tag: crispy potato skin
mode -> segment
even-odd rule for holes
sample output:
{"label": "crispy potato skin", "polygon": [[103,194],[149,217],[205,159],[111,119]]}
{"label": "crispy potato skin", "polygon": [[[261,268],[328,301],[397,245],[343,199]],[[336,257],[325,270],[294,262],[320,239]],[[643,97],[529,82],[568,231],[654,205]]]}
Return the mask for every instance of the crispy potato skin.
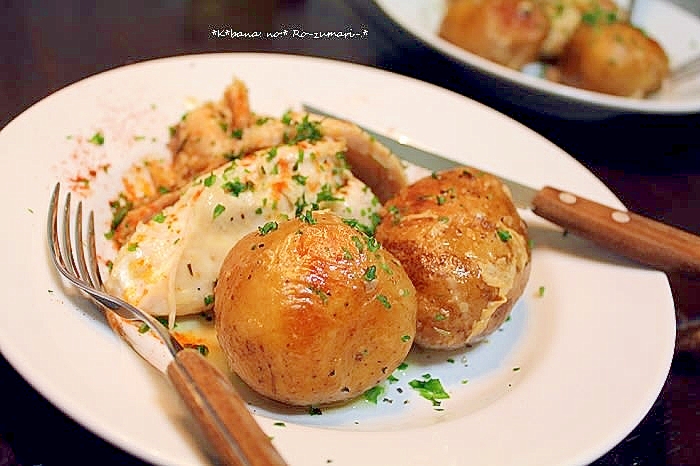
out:
{"label": "crispy potato skin", "polygon": [[314,225],[297,219],[280,224],[278,229],[263,235],[258,232],[247,235],[233,247],[223,264],[215,292],[215,325],[219,341],[232,369],[254,390],[274,400],[293,405],[319,405],[343,401],[357,396],[387,378],[405,358],[412,345],[416,327],[416,296],[414,287],[400,263],[385,249],[374,250],[375,242],[331,213],[316,212]]}
{"label": "crispy potato skin", "polygon": [[495,176],[464,167],[442,172],[417,181],[385,205],[386,211],[376,231],[376,237],[403,265],[416,288],[418,303],[416,345],[433,349],[455,349],[476,342],[495,331],[505,320],[517,299],[521,296],[529,277],[530,267],[527,226],[518,213],[505,186]]}
{"label": "crispy potato skin", "polygon": [[616,22],[609,24],[580,24],[561,54],[559,66],[563,83],[590,90],[619,96],[634,97],[644,97],[660,88],[664,79],[669,75],[669,60],[664,50],[657,42],[629,23]]}
{"label": "crispy potato skin", "polygon": [[540,48],[549,31],[550,25],[544,10],[537,2],[530,0],[453,0],[448,5],[448,9],[441,25],[439,35],[446,40],[473,53],[513,69],[519,69],[526,64],[537,60]]}

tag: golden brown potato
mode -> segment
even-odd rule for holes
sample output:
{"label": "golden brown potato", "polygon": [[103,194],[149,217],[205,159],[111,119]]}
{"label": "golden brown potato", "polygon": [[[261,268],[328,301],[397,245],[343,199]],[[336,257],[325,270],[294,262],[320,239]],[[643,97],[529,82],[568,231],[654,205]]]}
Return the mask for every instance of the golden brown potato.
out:
{"label": "golden brown potato", "polygon": [[375,241],[328,212],[314,212],[313,222],[296,219],[280,224],[269,224],[260,231],[247,235],[234,246],[223,263],[215,292],[215,326],[220,344],[233,370],[254,390],[274,400],[293,405],[318,405],[342,401],[355,397],[387,378],[404,359],[412,345],[416,326],[416,297],[414,288],[401,264]]}
{"label": "golden brown potato", "polygon": [[637,28],[627,23],[599,21],[591,23],[591,18],[588,22],[583,22],[576,30],[561,55],[559,67],[563,83],[577,87],[613,95],[631,97],[643,97],[659,89],[669,72],[669,60],[663,48],[653,39]]}
{"label": "golden brown potato", "polygon": [[555,60],[561,53],[581,21],[582,12],[576,4],[576,0],[541,0],[541,4],[550,24],[550,28],[548,33],[540,48],[539,55],[544,60]]}
{"label": "golden brown potato", "polygon": [[440,37],[482,57],[514,69],[520,69],[526,64],[537,60],[541,46],[549,30],[549,21],[542,7],[535,0],[453,0],[449,4],[439,32]]}
{"label": "golden brown potato", "polygon": [[454,349],[476,342],[493,332],[503,323],[517,299],[521,296],[529,277],[530,265],[527,226],[520,217],[505,186],[495,176],[465,167],[442,172],[422,179],[411,185],[386,204],[386,212],[376,231],[376,238],[402,263],[416,288],[418,305],[416,344],[426,348],[441,349]]}
{"label": "golden brown potato", "polygon": [[550,30],[541,47],[540,54],[542,59],[551,62],[558,58],[582,21],[588,22],[601,20],[609,22],[623,22],[628,20],[628,14],[612,0],[539,0],[550,22]]}

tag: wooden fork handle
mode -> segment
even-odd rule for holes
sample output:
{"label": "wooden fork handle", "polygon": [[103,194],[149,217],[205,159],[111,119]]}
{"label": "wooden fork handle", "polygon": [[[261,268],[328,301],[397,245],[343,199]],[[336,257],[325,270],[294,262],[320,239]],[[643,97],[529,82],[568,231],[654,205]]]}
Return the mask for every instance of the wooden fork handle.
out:
{"label": "wooden fork handle", "polygon": [[634,213],[610,208],[579,196],[550,187],[544,187],[533,200],[533,212],[538,215],[555,223],[574,233],[587,238],[613,251],[644,264],[666,271],[680,272],[700,276],[700,237],[685,231]]}
{"label": "wooden fork handle", "polygon": [[224,464],[238,466],[283,466],[287,464],[273,446],[270,438],[263,431],[250,412],[247,406],[230,382],[218,369],[210,364],[200,353],[193,349],[184,349],[178,353],[167,369],[167,374],[202,430],[220,460]]}

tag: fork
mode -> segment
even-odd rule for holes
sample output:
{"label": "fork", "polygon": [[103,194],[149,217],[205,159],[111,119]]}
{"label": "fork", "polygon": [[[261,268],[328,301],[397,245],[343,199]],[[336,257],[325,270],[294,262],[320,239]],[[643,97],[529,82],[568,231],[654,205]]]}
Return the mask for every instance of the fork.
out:
{"label": "fork", "polygon": [[159,321],[149,314],[121,299],[105,292],[97,258],[95,240],[94,215],[91,211],[87,223],[87,238],[84,238],[82,201],[78,203],[75,214],[72,213],[70,191],[66,194],[59,226],[59,214],[60,183],[56,183],[51,197],[47,220],[48,245],[53,263],[62,276],[89,298],[105,313],[114,312],[124,319],[139,321],[149,326],[162,341],[173,356],[167,367],[166,373],[216,454],[218,460],[228,465],[243,466],[282,466],[287,464],[273,446],[271,440],[255,420],[242,399],[225,375],[211,364],[196,350],[183,347],[177,340]]}

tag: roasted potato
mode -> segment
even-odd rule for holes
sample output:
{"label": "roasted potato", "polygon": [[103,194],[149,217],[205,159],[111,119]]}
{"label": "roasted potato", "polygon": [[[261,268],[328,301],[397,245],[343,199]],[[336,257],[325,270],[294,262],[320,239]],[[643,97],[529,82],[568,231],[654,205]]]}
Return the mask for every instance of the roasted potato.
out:
{"label": "roasted potato", "polygon": [[582,16],[582,12],[576,4],[576,0],[541,0],[541,4],[550,24],[550,28],[548,33],[540,48],[539,55],[543,60],[556,60],[561,53],[580,23]]}
{"label": "roasted potato", "polygon": [[292,405],[319,405],[343,401],[357,396],[387,378],[405,358],[412,345],[416,329],[416,292],[402,265],[372,237],[367,236],[331,212],[316,212],[278,225],[271,223],[240,240],[231,250],[223,264],[215,290],[215,326],[219,342],[233,371],[253,389],[269,398]]}
{"label": "roasted potato", "polygon": [[669,60],[664,50],[657,42],[642,31],[629,23],[617,22],[607,23],[604,19],[596,22],[593,17],[587,22],[582,22],[576,30],[561,55],[559,65],[562,82],[572,86],[613,95],[631,97],[644,97],[660,88],[664,79],[669,75]]}
{"label": "roasted potato", "polygon": [[537,60],[541,46],[548,33],[550,27],[548,18],[539,3],[534,0],[453,0],[448,3],[448,8],[439,31],[441,37],[454,44],[480,56],[513,69],[520,69],[526,64]]}
{"label": "roasted potato", "polygon": [[403,190],[394,198],[385,204],[386,211],[376,230],[376,239],[402,263],[416,289],[418,302],[416,344],[422,347],[436,349],[454,349],[474,343],[495,331],[505,320],[517,299],[521,296],[529,277],[530,257],[527,226],[520,217],[507,189],[497,177],[466,167],[441,172],[419,180]]}

